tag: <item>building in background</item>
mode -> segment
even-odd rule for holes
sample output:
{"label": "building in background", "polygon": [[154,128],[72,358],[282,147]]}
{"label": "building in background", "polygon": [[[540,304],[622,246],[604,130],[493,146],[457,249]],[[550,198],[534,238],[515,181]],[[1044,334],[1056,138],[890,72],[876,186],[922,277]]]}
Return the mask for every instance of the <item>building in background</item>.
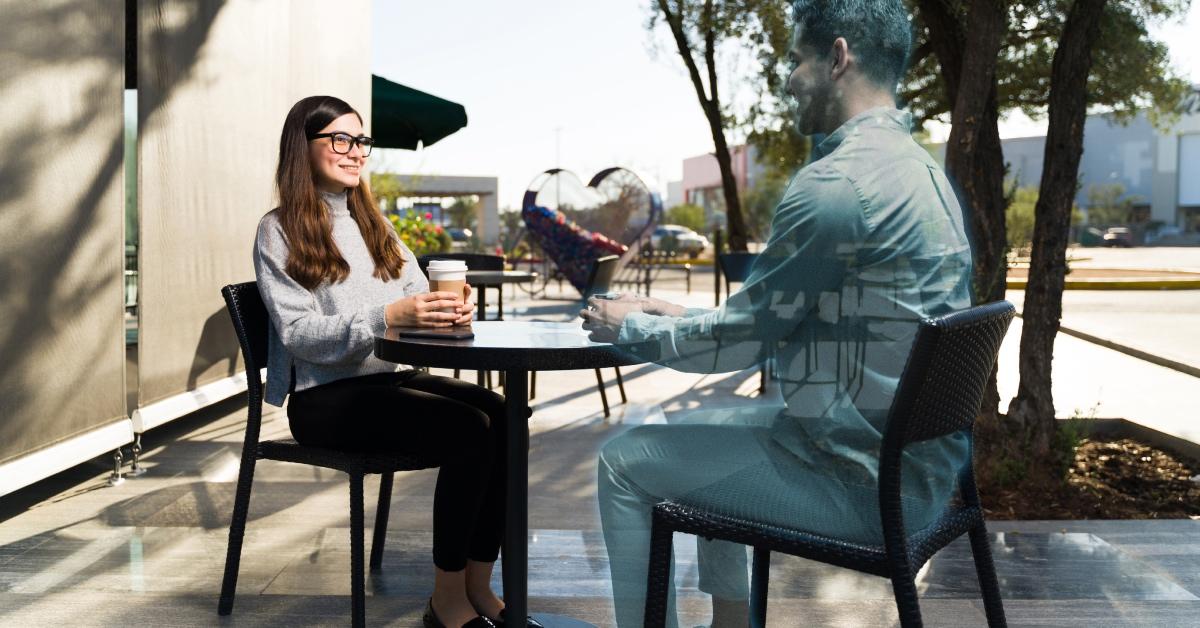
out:
{"label": "building in background", "polygon": [[[682,203],[690,203],[704,208],[706,223],[710,225],[725,225],[725,203],[719,166],[715,156],[710,153],[685,159],[683,163],[683,177],[680,187],[680,196],[676,196],[674,191],[669,187],[670,205]],[[757,150],[754,146],[740,145],[731,148],[732,165],[739,192],[743,193],[754,185],[763,168],[757,161]]]}
{"label": "building in background", "polygon": [[[1086,211],[1089,203],[1088,192],[1096,185],[1121,184],[1132,206],[1134,223],[1155,223],[1191,232],[1200,231],[1200,85],[1196,85],[1181,104],[1179,119],[1166,129],[1156,129],[1143,111],[1126,124],[1116,122],[1107,114],[1090,115],[1085,122],[1084,149],[1079,170],[1080,186],[1076,196],[1076,204]],[[1009,177],[1022,187],[1040,185],[1044,160],[1045,136],[1003,139],[1004,158],[1009,165]],[[936,146],[937,154],[944,159],[945,150],[944,144]]]}

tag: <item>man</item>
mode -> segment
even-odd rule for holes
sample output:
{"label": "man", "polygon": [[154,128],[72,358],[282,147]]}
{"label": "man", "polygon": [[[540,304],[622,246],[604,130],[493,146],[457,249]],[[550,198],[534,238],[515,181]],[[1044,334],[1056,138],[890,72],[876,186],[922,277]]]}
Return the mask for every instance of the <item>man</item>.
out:
{"label": "man", "polygon": [[[877,492],[878,453],[890,403],[920,319],[969,306],[971,258],[962,211],[942,170],[910,136],[911,115],[895,109],[895,88],[903,72],[912,39],[902,0],[795,0],[789,93],[795,98],[796,125],[803,134],[825,136],[814,148],[812,160],[794,177],[776,211],[769,240],[744,286],[716,310],[687,309],[651,298],[592,299],[581,314],[594,339],[624,343],[658,343],[661,364],[692,372],[727,372],[751,367],[773,355],[785,406],[764,416],[686,424],[638,426],[604,445],[598,465],[600,509],[612,572],[617,624],[625,628],[642,625],[651,508],[667,498],[728,514],[863,543],[882,543]],[[930,523],[954,490],[956,474],[968,457],[968,439],[960,434],[909,447],[902,463],[905,522],[914,530]],[[700,543],[700,588],[713,596],[713,628],[747,625],[746,550],[726,543]],[[673,601],[667,624],[676,624]]]}

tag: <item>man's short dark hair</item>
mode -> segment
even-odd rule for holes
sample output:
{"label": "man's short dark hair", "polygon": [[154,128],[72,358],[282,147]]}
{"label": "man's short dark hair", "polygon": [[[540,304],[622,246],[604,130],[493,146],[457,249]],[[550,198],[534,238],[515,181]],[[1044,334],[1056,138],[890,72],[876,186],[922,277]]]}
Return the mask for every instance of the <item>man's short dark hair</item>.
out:
{"label": "man's short dark hair", "polygon": [[796,25],[802,27],[802,44],[809,46],[823,54],[827,52],[838,37],[845,38],[867,77],[877,84],[894,89],[905,72],[912,43],[912,35],[909,15],[902,0],[793,0],[793,13]]}

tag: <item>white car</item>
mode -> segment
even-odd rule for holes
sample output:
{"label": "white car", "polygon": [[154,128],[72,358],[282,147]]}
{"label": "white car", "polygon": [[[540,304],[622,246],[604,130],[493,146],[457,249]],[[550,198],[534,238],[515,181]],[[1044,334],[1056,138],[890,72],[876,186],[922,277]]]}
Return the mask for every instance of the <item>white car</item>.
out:
{"label": "white car", "polygon": [[707,238],[684,226],[667,224],[657,226],[650,236],[650,247],[656,251],[663,251],[669,253],[684,253],[694,258],[707,248],[710,244]]}

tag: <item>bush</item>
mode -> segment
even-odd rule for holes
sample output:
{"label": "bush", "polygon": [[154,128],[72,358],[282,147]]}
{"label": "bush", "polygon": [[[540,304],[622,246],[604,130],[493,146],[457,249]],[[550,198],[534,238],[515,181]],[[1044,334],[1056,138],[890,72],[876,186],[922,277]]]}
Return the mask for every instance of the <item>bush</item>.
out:
{"label": "bush", "polygon": [[429,221],[433,217],[429,213],[422,215],[412,210],[408,210],[405,214],[388,216],[402,241],[417,256],[439,253],[444,253],[450,251],[452,244],[452,239],[440,225],[436,225]]}
{"label": "bush", "polygon": [[690,204],[679,204],[668,209],[665,213],[663,224],[675,224],[690,228],[694,231],[701,233],[705,231],[705,226],[704,209],[698,205]]}

